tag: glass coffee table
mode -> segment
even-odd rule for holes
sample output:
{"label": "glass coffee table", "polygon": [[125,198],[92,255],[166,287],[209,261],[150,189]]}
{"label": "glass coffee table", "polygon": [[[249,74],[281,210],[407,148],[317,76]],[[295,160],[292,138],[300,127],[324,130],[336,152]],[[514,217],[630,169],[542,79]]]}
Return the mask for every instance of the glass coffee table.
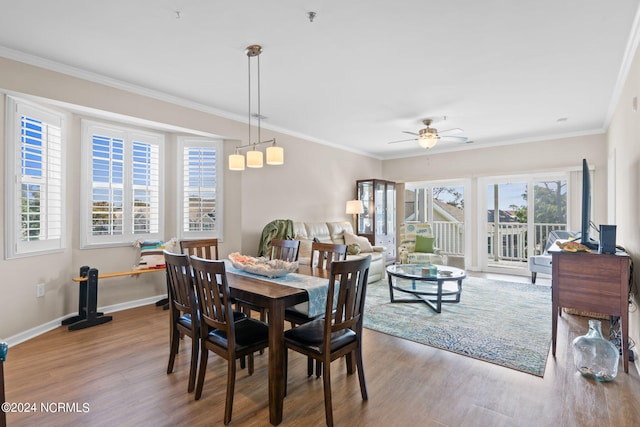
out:
{"label": "glass coffee table", "polygon": [[[466,272],[458,268],[447,266],[429,264],[395,264],[387,267],[390,297],[391,303],[411,303],[422,302],[426,304],[437,313],[441,312],[442,303],[459,303],[462,290],[462,281],[466,276]],[[396,298],[393,290],[412,295],[414,298]],[[437,267],[437,272],[434,276],[429,267]]]}

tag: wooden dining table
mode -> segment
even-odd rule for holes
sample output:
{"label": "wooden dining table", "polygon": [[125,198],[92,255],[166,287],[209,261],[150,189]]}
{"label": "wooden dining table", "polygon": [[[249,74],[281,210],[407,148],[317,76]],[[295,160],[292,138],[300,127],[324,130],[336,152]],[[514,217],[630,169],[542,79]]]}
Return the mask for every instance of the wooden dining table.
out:
{"label": "wooden dining table", "polygon": [[[231,296],[268,309],[268,337],[269,341],[268,352],[268,378],[269,412],[270,423],[275,426],[281,423],[283,415],[283,404],[285,385],[285,350],[284,341],[285,319],[285,308],[308,301],[308,293],[303,289],[277,283],[255,276],[248,276],[227,270],[227,279],[231,292]],[[328,278],[330,272],[307,266],[300,266],[297,273]]]}

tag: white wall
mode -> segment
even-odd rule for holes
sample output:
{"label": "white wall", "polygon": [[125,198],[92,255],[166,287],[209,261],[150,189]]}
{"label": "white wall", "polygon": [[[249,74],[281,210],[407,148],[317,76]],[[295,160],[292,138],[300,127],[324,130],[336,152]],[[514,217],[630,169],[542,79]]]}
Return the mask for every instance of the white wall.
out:
{"label": "white wall", "polygon": [[[285,165],[241,172],[224,171],[224,240],[220,245],[221,258],[235,251],[256,254],[262,228],[273,219],[288,218],[299,220],[351,220],[344,212],[345,201],[354,198],[356,179],[381,177],[381,161],[365,156],[316,144],[286,135],[263,131],[265,139],[275,136],[285,150]],[[131,247],[79,250],[80,113],[69,113],[66,223],[68,248],[61,253],[36,257],[4,260],[4,245],[0,250],[0,338],[14,343],[34,332],[29,329],[51,327],[60,319],[77,311],[78,285],[71,281],[83,264],[96,267],[103,272],[129,270],[137,261],[137,250]],[[208,113],[9,60],[0,57],[0,92],[23,94],[76,105],[225,137],[225,159],[247,135],[245,124]],[[164,274],[144,274],[138,278],[124,277],[102,281],[99,287],[98,307],[103,307],[150,299],[165,293]],[[164,232],[166,238],[176,236],[172,207],[175,203],[175,157],[167,156],[166,181],[167,219]],[[0,119],[0,187],[4,190],[5,152],[4,119]],[[167,153],[175,151],[176,133],[168,132],[167,137]],[[46,293],[43,298],[35,298],[35,283],[45,283]],[[4,198],[0,205],[0,229],[4,230]],[[3,94],[0,98],[0,115],[4,118],[5,98]]]}
{"label": "white wall", "polygon": [[612,119],[608,133],[608,151],[605,156],[615,158],[615,182],[611,183],[615,188],[615,218],[617,243],[623,246],[631,256],[635,266],[633,305],[631,306],[629,332],[630,338],[636,343],[635,354],[637,367],[640,341],[640,313],[637,308],[640,303],[640,298],[637,294],[639,288],[638,269],[640,265],[640,127],[640,111],[633,109],[634,97],[640,104],[640,50],[636,50],[634,59],[631,63],[630,70]]}

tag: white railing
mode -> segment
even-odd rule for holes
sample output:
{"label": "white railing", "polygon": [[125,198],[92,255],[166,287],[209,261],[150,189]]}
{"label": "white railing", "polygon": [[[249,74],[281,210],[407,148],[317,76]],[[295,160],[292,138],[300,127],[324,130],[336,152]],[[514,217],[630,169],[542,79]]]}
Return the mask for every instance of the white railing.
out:
{"label": "white railing", "polygon": [[[527,249],[527,225],[522,223],[499,223],[497,237],[495,231],[495,224],[489,223],[487,233],[487,252],[491,260],[517,261],[526,262],[528,258]],[[433,233],[437,238],[437,246],[445,255],[464,255],[464,223],[440,221],[432,222]],[[534,226],[535,240],[535,254],[541,253],[544,248],[548,234],[554,230],[562,230],[567,228],[565,224],[539,223]]]}
{"label": "white railing", "polygon": [[464,255],[464,223],[441,221],[434,221],[432,224],[433,233],[437,238],[437,242],[436,246],[440,249],[442,253],[449,255]]}

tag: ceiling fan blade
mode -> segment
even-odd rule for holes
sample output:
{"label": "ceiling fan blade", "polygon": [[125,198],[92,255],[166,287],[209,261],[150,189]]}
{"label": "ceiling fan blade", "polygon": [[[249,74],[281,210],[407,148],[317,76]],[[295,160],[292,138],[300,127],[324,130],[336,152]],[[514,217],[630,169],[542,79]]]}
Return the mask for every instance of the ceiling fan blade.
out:
{"label": "ceiling fan blade", "polygon": [[408,131],[401,131],[404,133],[416,136],[419,136],[419,134],[414,132]]}
{"label": "ceiling fan blade", "polygon": [[440,140],[444,142],[467,142],[468,138],[467,137],[449,136],[440,136]]}
{"label": "ceiling fan blade", "polygon": [[414,138],[412,139],[407,139],[394,141],[388,142],[388,144],[392,144],[411,141],[416,141],[417,139],[418,138]]}
{"label": "ceiling fan blade", "polygon": [[463,133],[463,129],[459,128],[454,128],[445,130],[441,131],[438,131],[439,134],[444,134],[453,135]]}

